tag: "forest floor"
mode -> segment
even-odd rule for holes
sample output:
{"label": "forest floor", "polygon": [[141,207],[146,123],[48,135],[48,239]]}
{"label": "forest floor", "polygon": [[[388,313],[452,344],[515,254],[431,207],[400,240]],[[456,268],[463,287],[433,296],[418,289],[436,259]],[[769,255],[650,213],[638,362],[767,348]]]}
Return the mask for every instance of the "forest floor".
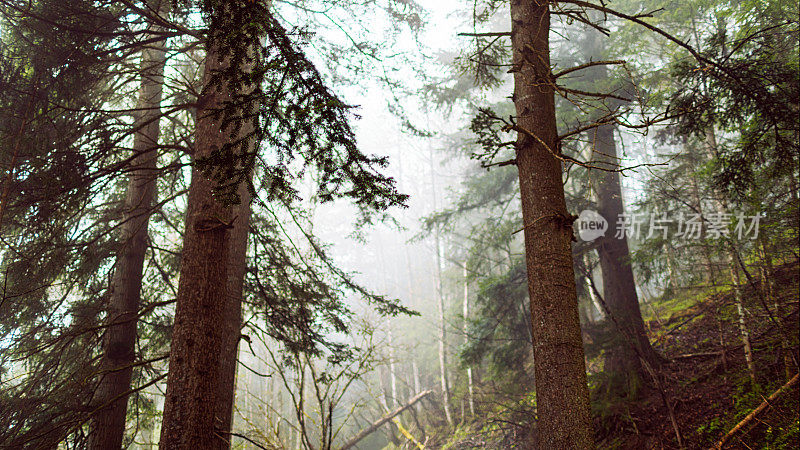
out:
{"label": "forest floor", "polygon": [[[588,362],[592,400],[597,446],[601,449],[709,449],[798,372],[789,351],[782,350],[782,342],[788,339],[790,351],[798,354],[798,301],[800,297],[800,265],[797,261],[774,268],[775,299],[765,298],[759,274],[750,274],[752,281],[742,277],[747,284],[741,293],[753,349],[756,384],[751,382],[744,355],[735,298],[730,285],[714,288],[696,287],[665,294],[641,305],[651,341],[666,362],[656,369],[657,381],[650,377],[635,398],[612,397],[603,393],[602,355],[594,355]],[[429,443],[430,447],[457,450],[479,448],[528,448],[533,439],[529,433],[535,395],[524,391],[513,394],[517,400],[484,415],[483,419],[460,425],[455,433],[441,433]],[[725,449],[800,449],[800,398],[796,384],[773,401],[724,445]]]}
{"label": "forest floor", "polygon": [[[797,368],[788,351],[782,350],[782,340],[787,339],[791,350],[797,354],[798,324],[798,300],[800,268],[796,262],[776,268],[774,281],[776,301],[772,300],[767,313],[760,279],[755,274],[743,291],[743,300],[753,348],[756,384],[751,383],[745,359],[734,298],[730,288],[715,292],[697,292],[690,296],[677,294],[672,301],[656,302],[645,310],[651,341],[659,352],[670,361],[658,369],[660,387],[652,379],[636,401],[595,402],[597,436],[600,448],[639,449],[710,449],[753,410],[797,373]],[[798,425],[800,398],[797,384],[773,401],[745,427],[729,439],[724,448],[759,449],[800,448]]]}

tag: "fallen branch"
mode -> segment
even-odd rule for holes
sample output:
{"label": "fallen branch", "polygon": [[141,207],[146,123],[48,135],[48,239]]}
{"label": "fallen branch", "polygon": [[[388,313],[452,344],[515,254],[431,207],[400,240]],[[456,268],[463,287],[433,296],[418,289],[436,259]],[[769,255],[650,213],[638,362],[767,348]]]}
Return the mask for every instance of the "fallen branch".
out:
{"label": "fallen branch", "polygon": [[770,406],[772,401],[776,400],[780,395],[787,391],[798,382],[798,374],[795,374],[795,376],[775,392],[767,399],[763,402],[717,442],[717,443],[712,449],[721,450],[726,442],[739,431],[749,424],[755,417],[769,406]]}
{"label": "fallen branch", "polygon": [[402,424],[399,418],[395,417],[393,421],[403,436],[407,438],[407,440],[414,443],[416,447],[420,450],[425,450],[425,445],[417,440]]}
{"label": "fallen branch", "polygon": [[428,390],[416,395],[403,405],[388,413],[373,423],[368,427],[358,433],[358,434],[343,445],[339,450],[346,450],[351,448],[363,439],[386,423],[392,420],[396,416],[412,406],[420,400],[431,394],[434,391]]}
{"label": "fallen branch", "polygon": [[708,357],[716,356],[720,356],[724,353],[732,350],[727,349],[723,351],[703,352],[697,353],[693,353],[678,355],[671,357],[671,359],[688,359]]}

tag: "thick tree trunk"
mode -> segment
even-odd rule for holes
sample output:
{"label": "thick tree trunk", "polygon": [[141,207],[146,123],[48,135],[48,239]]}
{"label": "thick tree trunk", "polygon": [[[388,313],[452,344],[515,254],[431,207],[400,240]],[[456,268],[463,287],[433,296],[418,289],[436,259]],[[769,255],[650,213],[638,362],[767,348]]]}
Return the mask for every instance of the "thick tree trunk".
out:
{"label": "thick tree trunk", "polygon": [[[144,263],[148,237],[148,225],[156,193],[160,106],[163,88],[163,77],[165,62],[165,39],[152,44],[143,50],[140,70],[141,84],[134,127],[133,157],[129,166],[130,171],[122,224],[120,228],[121,247],[118,252],[111,290],[100,367],[101,375],[93,403],[102,407],[91,421],[88,449],[116,449],[121,448],[125,430],[128,396],[131,388],[132,365],[135,361],[136,332]],[[156,32],[161,28],[153,25],[150,29]]]}
{"label": "thick tree trunk", "polygon": [[[230,295],[230,278],[238,269],[230,265],[231,261],[241,261],[236,253],[246,250],[246,239],[237,248],[236,235],[236,224],[246,218],[235,216],[240,207],[219,203],[212,192],[216,184],[204,176],[197,168],[193,168],[188,199],[180,277],[173,330],[168,380],[162,426],[160,449],[214,448],[225,447],[229,430],[229,420],[219,416],[221,405],[228,402],[231,364],[235,368],[235,345],[230,335],[234,321],[238,324],[239,306],[232,306],[231,298],[240,301],[241,295]],[[197,112],[195,158],[202,159],[232,140],[229,130],[221,131],[222,118],[210,115],[213,111],[224,107],[232,98],[226,83],[218,83],[209,89],[211,77],[230,66],[229,58],[221,58],[217,48],[212,45],[207,50],[204,79],[204,92]],[[249,129],[246,123],[242,130]],[[246,233],[246,227],[240,231]]]}
{"label": "thick tree trunk", "polygon": [[[220,324],[223,328],[223,350],[220,356],[218,385],[216,390],[218,394],[216,415],[219,419],[219,429],[223,431],[231,431],[236,388],[238,352],[238,345],[241,335],[241,314],[244,282],[247,268],[247,261],[246,257],[250,225],[251,207],[251,195],[247,186],[243,184],[239,187],[238,192],[241,202],[235,209],[235,221],[230,232],[230,248],[228,258],[227,290],[225,312]],[[230,448],[230,435],[222,433],[218,449],[225,450]]]}
{"label": "thick tree trunk", "polygon": [[554,154],[558,151],[553,87],[549,53],[549,1],[511,0],[513,64],[515,87],[513,97],[517,113],[518,137],[516,146],[521,195],[532,328],[538,420],[537,424],[538,448],[594,448],[591,420],[571,249],[572,219],[566,209],[562,179],[561,163]]}

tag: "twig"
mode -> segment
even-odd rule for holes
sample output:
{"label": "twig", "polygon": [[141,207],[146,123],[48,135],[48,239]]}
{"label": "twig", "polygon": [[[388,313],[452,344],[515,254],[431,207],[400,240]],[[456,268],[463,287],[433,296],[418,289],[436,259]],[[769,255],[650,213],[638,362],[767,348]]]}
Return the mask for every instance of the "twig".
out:
{"label": "twig", "polygon": [[496,37],[511,36],[511,32],[486,32],[484,33],[458,33],[458,36],[479,37]]}
{"label": "twig", "polygon": [[606,60],[604,61],[593,61],[586,63],[567,69],[561,71],[553,75],[553,78],[556,79],[567,74],[590,67],[594,66],[603,65],[623,65],[627,62],[623,60]]}
{"label": "twig", "polygon": [[231,436],[237,437],[245,440],[252,444],[258,448],[264,450],[270,450],[270,449],[264,446],[253,440],[245,435],[233,432],[227,432],[217,431],[218,435],[221,434],[225,434]]}
{"label": "twig", "polygon": [[481,164],[482,169],[483,168],[489,168],[494,166],[501,167],[510,165],[514,165],[518,164],[516,159],[511,159],[509,160],[487,164]]}

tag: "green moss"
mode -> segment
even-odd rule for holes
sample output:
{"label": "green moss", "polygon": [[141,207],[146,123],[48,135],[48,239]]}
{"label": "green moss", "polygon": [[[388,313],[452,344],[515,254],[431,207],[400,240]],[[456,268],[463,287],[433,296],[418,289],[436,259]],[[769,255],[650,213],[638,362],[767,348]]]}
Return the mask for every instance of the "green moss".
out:
{"label": "green moss", "polygon": [[765,434],[764,450],[793,449],[797,448],[798,442],[800,439],[800,418],[796,417],[793,422],[785,426],[769,426]]}

